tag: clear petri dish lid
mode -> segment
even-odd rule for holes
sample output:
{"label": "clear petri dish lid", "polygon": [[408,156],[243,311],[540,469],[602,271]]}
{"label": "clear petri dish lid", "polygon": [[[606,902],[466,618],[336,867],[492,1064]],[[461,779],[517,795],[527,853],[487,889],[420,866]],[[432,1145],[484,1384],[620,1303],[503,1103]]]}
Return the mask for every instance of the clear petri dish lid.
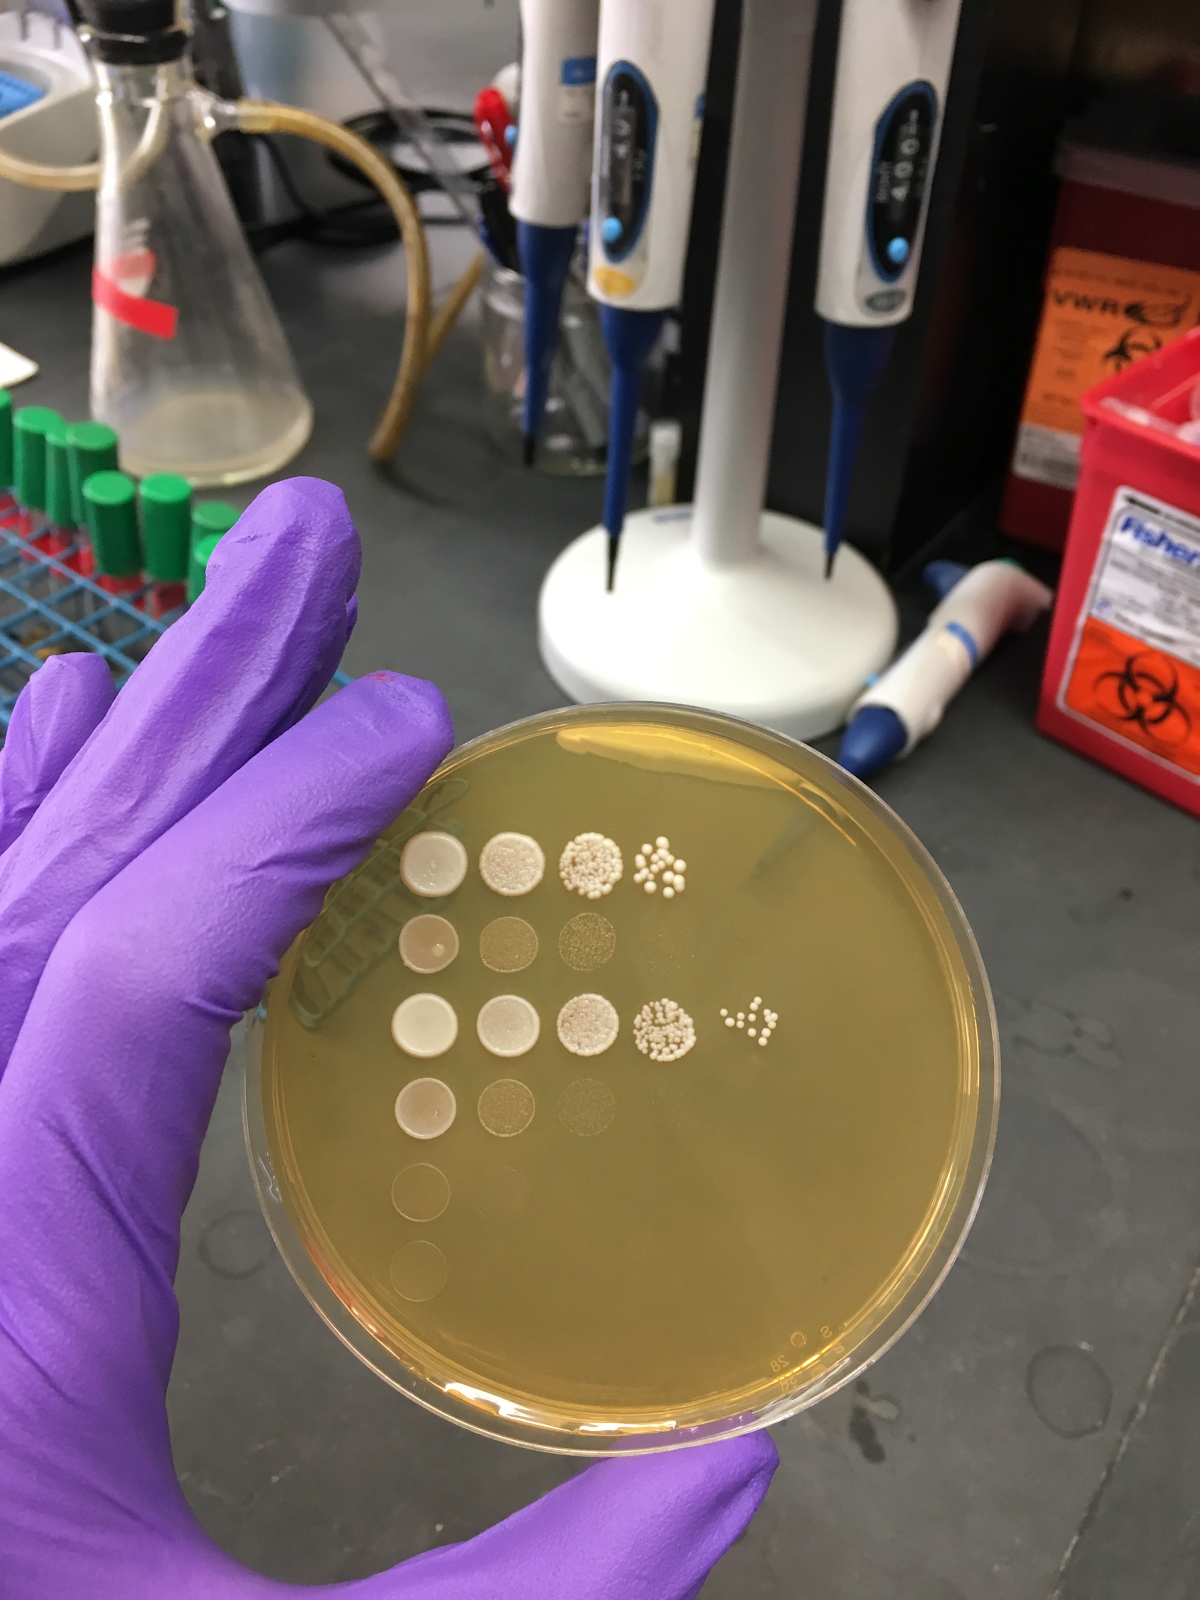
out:
{"label": "clear petri dish lid", "polygon": [[[382,1378],[433,1411],[478,1432],[537,1448],[591,1456],[673,1448],[774,1423],[833,1392],[884,1351],[919,1313],[951,1265],[978,1206],[995,1134],[999,1064],[993,1007],[979,952],[952,891],[916,838],[872,792],[808,747],[725,717],[671,707],[626,704],[560,710],[504,728],[457,750],[352,874],[332,887],[320,916],[295,942],[248,1030],[245,1118],[252,1168],[265,1214],[293,1274],[329,1327]],[[406,843],[442,831],[466,850],[466,874],[442,897],[412,891],[401,868]],[[488,885],[489,841],[512,835],[537,843],[546,869],[517,899]],[[392,1020],[412,996],[433,994],[446,1021],[437,1056],[415,1058],[397,1043]],[[452,925],[440,948],[457,952],[431,976],[401,958],[402,930],[420,915]]]}

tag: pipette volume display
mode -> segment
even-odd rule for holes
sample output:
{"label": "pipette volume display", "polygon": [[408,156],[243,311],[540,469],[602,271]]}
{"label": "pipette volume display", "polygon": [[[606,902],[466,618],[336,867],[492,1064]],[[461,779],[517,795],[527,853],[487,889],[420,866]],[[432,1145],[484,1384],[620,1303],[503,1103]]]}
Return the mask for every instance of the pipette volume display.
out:
{"label": "pipette volume display", "polygon": [[[986,980],[960,910],[921,847],[870,793],[813,752],[766,732],[700,713],[628,706],[552,712],[460,749],[349,877],[332,889],[319,918],[295,944],[248,1039],[247,1125],[260,1198],[293,1272],[325,1318],[377,1373],[444,1416],[511,1441],[587,1454],[667,1447],[737,1432],[788,1414],[841,1384],[911,1321],[956,1253],[983,1181],[997,1106],[995,1037]],[[430,897],[405,881],[405,847],[441,838],[464,852],[468,868]],[[518,852],[547,869],[523,874],[515,898],[496,864]],[[437,1193],[437,1218],[396,1204],[414,1185]]]}

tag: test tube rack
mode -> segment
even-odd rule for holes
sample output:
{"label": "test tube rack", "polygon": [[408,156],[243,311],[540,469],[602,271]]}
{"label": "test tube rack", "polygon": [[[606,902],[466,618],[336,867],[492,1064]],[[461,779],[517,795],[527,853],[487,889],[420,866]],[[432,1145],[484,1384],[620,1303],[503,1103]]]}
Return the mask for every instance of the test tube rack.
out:
{"label": "test tube rack", "polygon": [[[150,601],[150,585],[117,596],[72,569],[63,559],[45,553],[32,542],[45,529],[35,529],[27,538],[0,522],[0,742],[2,746],[17,698],[28,679],[51,655],[87,651],[102,655],[108,662],[118,690],[183,609],[154,620],[143,607]],[[352,680],[339,670],[330,686],[343,686]]]}

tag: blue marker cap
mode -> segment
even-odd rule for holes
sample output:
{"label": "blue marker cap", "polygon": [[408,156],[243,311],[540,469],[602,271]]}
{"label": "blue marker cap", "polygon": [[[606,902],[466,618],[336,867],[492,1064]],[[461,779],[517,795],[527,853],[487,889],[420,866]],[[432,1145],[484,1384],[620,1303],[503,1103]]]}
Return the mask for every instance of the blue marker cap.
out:
{"label": "blue marker cap", "polygon": [[857,777],[864,778],[881,769],[901,754],[908,741],[908,734],[903,722],[895,711],[884,705],[870,704],[859,710],[845,730],[837,757],[838,763],[846,770]]}
{"label": "blue marker cap", "polygon": [[907,260],[910,253],[910,247],[908,241],[901,236],[897,236],[890,240],[886,248],[887,257],[894,265],[901,265]]}
{"label": "blue marker cap", "polygon": [[605,243],[613,244],[619,241],[623,233],[623,226],[618,218],[610,215],[604,219],[601,229],[601,235]]}
{"label": "blue marker cap", "polygon": [[962,563],[941,559],[928,562],[921,573],[924,583],[935,592],[939,599],[943,599],[969,572],[970,568]]}

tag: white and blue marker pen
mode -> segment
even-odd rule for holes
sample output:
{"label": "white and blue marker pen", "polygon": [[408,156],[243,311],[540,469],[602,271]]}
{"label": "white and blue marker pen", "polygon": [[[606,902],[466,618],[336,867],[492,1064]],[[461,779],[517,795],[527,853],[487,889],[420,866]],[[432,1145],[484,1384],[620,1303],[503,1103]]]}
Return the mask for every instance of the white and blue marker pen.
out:
{"label": "white and blue marker pen", "polygon": [[1025,631],[1053,602],[1052,591],[1009,560],[989,560],[969,569],[949,561],[930,562],[923,576],[943,597],[928,618],[924,631],[852,706],[837,758],[845,770],[863,779],[905,754],[937,727],[948,704],[1003,635],[1011,629]]}

